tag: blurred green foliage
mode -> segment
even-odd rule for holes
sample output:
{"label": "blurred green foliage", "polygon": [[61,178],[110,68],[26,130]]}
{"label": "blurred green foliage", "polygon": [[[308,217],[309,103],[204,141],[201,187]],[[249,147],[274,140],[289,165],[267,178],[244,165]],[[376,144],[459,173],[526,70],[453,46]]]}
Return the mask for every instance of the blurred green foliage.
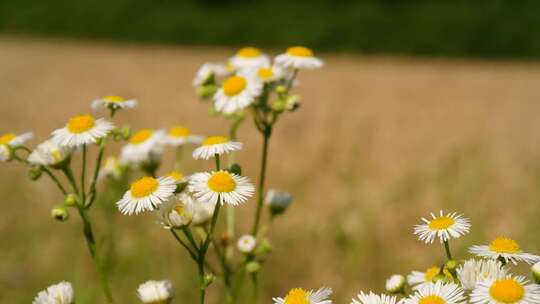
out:
{"label": "blurred green foliage", "polygon": [[283,47],[293,44],[304,44],[319,50],[350,52],[410,54],[439,56],[540,58],[540,19],[536,16],[540,9],[540,2],[531,0],[440,0],[436,1],[418,0],[302,0],[298,1],[282,0],[87,0],[0,0],[0,32],[12,34],[25,34],[139,42],[234,46],[249,45]]}

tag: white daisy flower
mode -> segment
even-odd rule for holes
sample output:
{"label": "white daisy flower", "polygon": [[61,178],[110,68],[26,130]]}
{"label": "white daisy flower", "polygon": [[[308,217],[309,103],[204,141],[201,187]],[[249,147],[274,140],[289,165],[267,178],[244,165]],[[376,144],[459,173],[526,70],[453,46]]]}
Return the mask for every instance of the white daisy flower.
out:
{"label": "white daisy flower", "polygon": [[257,244],[257,241],[255,237],[251,235],[245,234],[247,235],[243,235],[238,239],[237,243],[237,247],[240,252],[245,253],[251,253],[255,248]]}
{"label": "white daisy flower", "polygon": [[397,300],[395,296],[389,296],[384,294],[378,295],[370,291],[368,295],[362,292],[361,293],[357,295],[357,298],[353,298],[351,304],[396,304],[396,300]]}
{"label": "white daisy flower", "polygon": [[110,95],[112,96],[106,96],[92,101],[91,107],[96,110],[101,108],[114,110],[123,109],[129,109],[133,108],[137,105],[137,101],[134,99],[126,99],[120,96]]}
{"label": "white daisy flower", "polygon": [[156,130],[148,128],[140,130],[132,135],[128,144],[123,147],[120,158],[122,163],[138,164],[155,160],[160,159],[163,152],[164,131],[160,130]]}
{"label": "white daisy flower", "polygon": [[441,209],[438,217],[432,213],[431,214],[432,219],[421,218],[424,224],[416,225],[414,229],[414,234],[418,235],[419,239],[427,243],[433,243],[436,237],[439,238],[440,242],[445,242],[452,238],[457,238],[469,232],[470,225],[469,220],[454,212],[445,215]]}
{"label": "white daisy flower", "polygon": [[536,284],[530,284],[523,276],[507,276],[506,278],[496,279],[489,279],[478,283],[470,295],[470,303],[477,304],[536,304],[540,303],[540,285]]}
{"label": "white daisy flower", "polygon": [[[434,266],[429,268],[424,272],[416,271],[412,271],[407,277],[407,281],[414,291],[415,290],[420,289],[433,282],[433,278],[440,273],[440,267]],[[442,271],[446,278],[453,279],[451,274],[446,269]]]}
{"label": "white daisy flower", "polygon": [[457,285],[453,283],[444,284],[440,281],[435,283],[431,283],[427,284],[420,289],[416,290],[416,292],[404,300],[404,304],[452,304],[465,303],[466,300],[463,289]]}
{"label": "white daisy flower", "polygon": [[116,157],[115,156],[111,156],[107,158],[106,159],[103,166],[100,170],[98,178],[101,179],[106,177],[110,177],[114,179],[119,179],[121,176],[123,172],[123,165],[121,161]]}
{"label": "white daisy flower", "polygon": [[28,157],[28,161],[33,164],[44,166],[50,166],[54,167],[58,166],[68,159],[73,151],[70,147],[58,145],[54,140],[50,139],[40,144],[34,149]]}
{"label": "white daisy flower", "polygon": [[189,180],[189,191],[192,192],[197,199],[202,202],[215,204],[219,202],[222,204],[237,205],[244,202],[253,195],[255,189],[247,177],[240,176],[236,174],[223,170],[215,172],[213,171],[210,173],[206,172],[193,174]]}
{"label": "white daisy flower", "polygon": [[288,75],[287,74],[281,67],[277,66],[273,65],[275,66],[263,66],[256,69],[251,70],[247,73],[253,78],[260,82],[267,83],[273,82],[284,78]]}
{"label": "white daisy flower", "polygon": [[201,136],[193,135],[189,129],[182,126],[176,126],[169,129],[165,137],[164,138],[164,142],[169,145],[178,147],[188,143],[200,144],[204,138]]}
{"label": "white daisy flower", "polygon": [[191,223],[194,213],[194,207],[195,201],[190,195],[183,193],[175,196],[171,199],[164,203],[159,206],[158,214],[161,219],[161,224],[167,229],[179,228],[187,226]]}
{"label": "white daisy flower", "polygon": [[521,261],[530,264],[540,261],[540,256],[539,256],[524,252],[522,250],[518,243],[514,240],[503,236],[495,238],[489,245],[478,245],[472,246],[469,250],[469,252],[478,256],[481,257],[493,259],[504,259],[505,262],[512,262],[514,265]]}
{"label": "white daisy flower", "polygon": [[174,288],[172,284],[169,280],[165,280],[159,281],[149,280],[139,286],[137,290],[137,294],[139,298],[143,303],[150,304],[167,304],[171,302],[173,298],[175,293]]}
{"label": "white daisy flower", "polygon": [[226,114],[231,114],[244,109],[254,102],[257,97],[261,94],[263,87],[261,83],[246,75],[235,75],[226,79],[213,97],[215,109],[219,112]]}
{"label": "white daisy flower", "polygon": [[324,65],[323,61],[315,57],[312,50],[308,48],[301,46],[294,46],[287,49],[286,53],[278,55],[275,59],[276,64],[289,69],[314,69],[322,67]]}
{"label": "white daisy flower", "polygon": [[58,129],[52,132],[53,140],[61,146],[76,147],[96,142],[98,139],[106,137],[108,134],[114,127],[112,123],[103,119],[96,119],[90,115],[79,115],[71,118],[64,128]]}
{"label": "white daisy flower", "polygon": [[491,280],[495,280],[507,277],[508,272],[507,269],[503,266],[501,262],[494,260],[481,260],[469,259],[462,265],[457,269],[457,276],[460,282],[462,287],[467,290],[473,290],[478,282],[491,279]]}
{"label": "white daisy flower", "polygon": [[234,72],[234,67],[220,63],[206,63],[201,66],[197,72],[195,77],[192,82],[193,87],[198,87],[205,84],[210,81],[211,77],[223,77],[228,76]]}
{"label": "white daisy flower", "polygon": [[0,161],[2,161],[4,162],[12,160],[13,156],[13,152],[9,146],[4,144],[0,144]]}
{"label": "white daisy flower", "polygon": [[390,292],[391,293],[398,293],[402,291],[405,286],[406,280],[404,276],[399,274],[395,274],[391,276],[386,280],[385,287],[386,291]]}
{"label": "white daisy flower", "polygon": [[15,147],[19,146],[32,139],[34,133],[28,132],[25,133],[21,134],[18,135],[14,133],[7,133],[0,136],[0,145],[8,145],[11,147]]}
{"label": "white daisy flower", "polygon": [[229,61],[230,64],[237,69],[249,69],[256,68],[262,66],[267,66],[271,63],[268,55],[264,54],[260,49],[253,47],[246,47],[239,50]]}
{"label": "white daisy flower", "polygon": [[217,154],[219,155],[231,152],[242,150],[243,144],[239,142],[228,141],[230,140],[226,137],[220,136],[211,136],[202,141],[202,145],[194,150],[192,155],[194,159],[203,159],[207,160],[213,157]]}
{"label": "white daisy flower", "polygon": [[200,202],[194,199],[194,212],[192,221],[192,225],[203,225],[207,223],[212,217],[215,209],[216,204],[209,203],[205,202]]}
{"label": "white daisy flower", "polygon": [[35,304],[70,304],[74,303],[74,291],[72,285],[68,282],[63,281],[57,284],[49,286],[46,290],[40,291],[34,299],[32,303]]}
{"label": "white daisy flower", "polygon": [[176,188],[176,183],[172,178],[168,177],[152,178],[154,177],[144,177],[132,183],[130,189],[126,192],[121,200],[116,203],[121,213],[128,215],[137,214],[144,211],[151,211],[157,208],[157,207],[171,198]]}
{"label": "white daisy flower", "polygon": [[291,289],[285,297],[286,298],[277,297],[272,299],[275,304],[332,304],[332,300],[328,299],[332,293],[332,289],[324,287],[315,291],[311,290],[309,291],[301,288],[297,288]]}

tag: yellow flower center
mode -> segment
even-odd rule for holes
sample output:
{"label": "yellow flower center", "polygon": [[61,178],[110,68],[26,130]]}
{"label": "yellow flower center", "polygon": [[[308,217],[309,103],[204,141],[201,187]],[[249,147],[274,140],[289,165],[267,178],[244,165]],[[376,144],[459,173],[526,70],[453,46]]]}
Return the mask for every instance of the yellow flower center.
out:
{"label": "yellow flower center", "polygon": [[496,239],[492,241],[489,245],[489,249],[492,251],[499,253],[508,253],[512,254],[521,252],[520,246],[519,246],[517,242],[509,238],[503,237],[497,237]]}
{"label": "yellow flower center", "polygon": [[260,49],[253,47],[246,47],[241,49],[237,52],[237,54],[238,56],[248,58],[252,58],[260,56],[262,52],[261,51]]}
{"label": "yellow flower center", "polygon": [[169,135],[173,137],[186,137],[190,135],[191,135],[191,131],[187,128],[181,126],[177,126],[170,129],[169,130]]}
{"label": "yellow flower center", "polygon": [[142,129],[134,134],[131,138],[130,141],[131,144],[139,144],[144,142],[152,136],[154,132],[152,129]]}
{"label": "yellow flower center", "polygon": [[441,216],[429,222],[428,227],[432,230],[442,230],[447,229],[452,226],[455,222],[455,220],[447,216]]}
{"label": "yellow flower center", "polygon": [[290,290],[284,300],[284,304],[309,304],[308,295],[307,291],[301,288],[295,288],[291,290]]}
{"label": "yellow flower center", "polygon": [[0,137],[0,144],[9,144],[12,140],[16,138],[16,134],[14,133],[8,133],[1,136]]}
{"label": "yellow flower center", "polygon": [[158,182],[155,178],[151,177],[144,177],[132,183],[130,188],[132,197],[137,198],[142,198],[147,196],[155,192],[158,187],[159,183]]}
{"label": "yellow flower center", "polygon": [[435,295],[429,295],[425,297],[424,297],[419,300],[419,304],[445,304],[445,300],[439,296]]}
{"label": "yellow flower center", "polygon": [[70,119],[67,125],[68,130],[72,133],[78,134],[81,133],[85,132],[91,129],[95,126],[95,122],[94,118],[90,115],[79,115],[81,116],[77,116]]}
{"label": "yellow flower center", "polygon": [[[435,276],[439,274],[440,270],[440,267],[438,267],[434,266],[429,268],[425,271],[424,278],[426,282],[431,282]],[[443,273],[447,278],[451,279],[452,277],[451,273],[446,269],[445,270],[444,268]]]}
{"label": "yellow flower center", "polygon": [[222,193],[226,192],[232,192],[236,187],[236,183],[232,176],[228,172],[222,171],[220,171],[215,173],[209,178],[208,183],[208,187],[214,192]]}
{"label": "yellow flower center", "polygon": [[287,54],[292,55],[290,56],[305,57],[311,57],[313,56],[313,52],[311,49],[301,46],[297,46],[293,47],[289,47],[287,50]]}
{"label": "yellow flower center", "polygon": [[258,76],[263,79],[268,79],[274,76],[274,74],[272,68],[260,68],[258,71]]}
{"label": "yellow flower center", "polygon": [[514,280],[512,279],[501,279],[503,280],[498,280],[494,282],[491,286],[489,290],[491,297],[495,299],[497,302],[510,304],[515,303],[522,299],[525,291],[523,286]]}
{"label": "yellow flower center", "polygon": [[238,76],[232,76],[227,79],[223,84],[223,88],[225,95],[230,96],[234,96],[240,93],[246,88],[247,84],[247,82],[244,77]]}
{"label": "yellow flower center", "polygon": [[203,146],[208,146],[218,144],[222,144],[228,142],[228,138],[227,137],[219,136],[209,136],[211,137],[207,137],[202,143]]}
{"label": "yellow flower center", "polygon": [[180,216],[182,216],[184,214],[185,210],[184,206],[182,204],[178,204],[174,206],[173,210]]}
{"label": "yellow flower center", "polygon": [[177,171],[173,171],[169,173],[166,175],[172,178],[176,181],[179,181],[184,178],[184,176],[181,172]]}
{"label": "yellow flower center", "polygon": [[110,96],[103,97],[103,101],[104,100],[108,102],[115,103],[121,103],[127,100],[124,98],[120,96],[116,96],[112,95]]}

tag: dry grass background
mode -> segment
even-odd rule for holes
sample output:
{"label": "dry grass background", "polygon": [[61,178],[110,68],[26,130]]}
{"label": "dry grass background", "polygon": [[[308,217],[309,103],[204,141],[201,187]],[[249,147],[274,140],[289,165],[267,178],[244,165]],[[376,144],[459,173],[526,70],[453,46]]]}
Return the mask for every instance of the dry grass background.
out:
{"label": "dry grass background", "polygon": [[[463,212],[472,219],[474,233],[452,244],[463,256],[468,246],[500,234],[509,234],[527,245],[527,249],[539,252],[540,146],[540,64],[534,63],[339,56],[324,53],[325,69],[301,74],[299,91],[304,101],[301,110],[283,117],[275,131],[271,144],[269,186],[294,192],[297,200],[284,217],[277,220],[271,235],[275,249],[266,266],[264,303],[270,303],[270,295],[283,294],[288,288],[299,286],[310,288],[327,285],[336,289],[336,299],[344,303],[361,289],[382,290],[386,275],[424,268],[443,259],[442,246],[426,246],[415,240],[411,232],[419,217],[441,208]],[[135,127],[166,127],[180,122],[201,134],[226,133],[226,122],[206,116],[207,106],[199,101],[190,83],[198,66],[206,61],[227,58],[233,50],[148,46],[95,44],[76,42],[21,40],[4,37],[0,42],[0,132],[33,130],[37,136],[33,143],[46,138],[51,130],[63,125],[69,116],[89,111],[89,101],[98,96],[114,94],[137,98],[141,104],[136,110],[120,113],[119,123],[128,123]],[[31,183],[19,164],[0,164],[2,211],[0,217],[0,303],[29,303],[37,291],[61,279],[73,281],[82,302],[100,302],[93,269],[89,260],[76,215],[67,223],[55,223],[48,215],[50,208],[62,199],[47,180]],[[153,216],[124,217],[102,207],[93,211],[98,235],[113,226],[117,242],[112,286],[120,303],[134,303],[136,285],[147,279],[169,278],[173,280],[184,303],[192,303],[196,295],[195,272],[184,253],[156,223]],[[260,140],[249,121],[240,129],[240,139],[247,144],[239,157],[247,175],[256,179]],[[252,200],[240,208],[239,223],[242,228],[250,225],[254,204]],[[207,163],[190,163],[191,167],[207,168]],[[210,292],[217,298],[218,290],[214,287]]]}

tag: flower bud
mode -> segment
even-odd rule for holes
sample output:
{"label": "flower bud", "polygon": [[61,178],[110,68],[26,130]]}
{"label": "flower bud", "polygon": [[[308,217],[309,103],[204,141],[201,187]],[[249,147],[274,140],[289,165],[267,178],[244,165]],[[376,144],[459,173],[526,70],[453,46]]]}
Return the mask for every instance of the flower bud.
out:
{"label": "flower bud", "polygon": [[203,85],[198,88],[197,93],[201,99],[206,99],[211,97],[217,92],[218,88],[216,85],[212,84],[206,84],[208,85]]}
{"label": "flower bud", "polygon": [[390,276],[386,281],[385,287],[387,291],[393,294],[397,294],[402,293],[404,292],[405,286],[406,281],[404,276],[399,274],[395,274],[395,275]]}
{"label": "flower bud", "polygon": [[69,212],[68,211],[64,205],[56,205],[51,211],[51,216],[57,220],[60,221],[64,221],[68,220],[69,216]]}
{"label": "flower bud", "polygon": [[287,100],[282,98],[280,98],[278,99],[272,103],[271,107],[274,112],[278,112],[278,113],[282,112],[286,109],[287,105]]}
{"label": "flower bud", "polygon": [[285,102],[285,109],[289,111],[293,111],[299,108],[300,104],[300,96],[296,95],[291,95],[290,97],[289,95]]}
{"label": "flower bud", "polygon": [[210,285],[214,282],[215,278],[215,275],[211,274],[205,274],[204,279],[204,288],[208,287]]}
{"label": "flower bud", "polygon": [[448,277],[443,274],[439,273],[433,277],[432,280],[434,283],[440,281],[444,283],[447,283],[448,281]]}
{"label": "flower bud", "polygon": [[232,164],[228,171],[235,174],[240,175],[242,174],[242,170],[240,165],[236,163],[234,164]]}
{"label": "flower bud", "polygon": [[41,166],[32,166],[28,174],[30,179],[33,181],[34,181],[38,180],[41,176],[43,171]]}
{"label": "flower bud", "polygon": [[246,267],[246,271],[249,273],[255,273],[259,271],[261,267],[260,263],[256,261],[250,261],[252,262],[248,262],[245,267]]}
{"label": "flower bud", "polygon": [[5,144],[1,144],[0,147],[0,161],[3,161],[8,162],[12,160],[14,156],[14,154],[13,150],[10,146]]}
{"label": "flower bud", "polygon": [[293,200],[293,196],[287,192],[283,192],[272,189],[267,191],[265,198],[265,204],[268,205],[272,216],[278,215],[284,213]]}
{"label": "flower bud", "polygon": [[445,269],[454,277],[456,277],[457,273],[456,271],[459,265],[459,264],[457,261],[453,260],[448,260],[445,265]]}
{"label": "flower bud", "polygon": [[74,194],[69,194],[65,196],[64,202],[66,206],[75,206],[77,203],[77,199]]}
{"label": "flower bud", "polygon": [[270,253],[273,249],[273,248],[271,244],[267,239],[262,239],[264,240],[260,241],[258,246],[256,250],[256,254],[266,254]]}
{"label": "flower bud", "polygon": [[538,262],[534,264],[531,269],[532,269],[532,273],[535,281],[537,284],[540,284],[540,262]]}
{"label": "flower bud", "polygon": [[286,91],[288,91],[286,86],[282,85],[280,85],[276,87],[276,92],[279,94],[284,94],[288,92]]}
{"label": "flower bud", "polygon": [[231,242],[231,235],[227,232],[223,232],[220,236],[219,240],[220,240],[221,245],[225,247],[229,245]]}

